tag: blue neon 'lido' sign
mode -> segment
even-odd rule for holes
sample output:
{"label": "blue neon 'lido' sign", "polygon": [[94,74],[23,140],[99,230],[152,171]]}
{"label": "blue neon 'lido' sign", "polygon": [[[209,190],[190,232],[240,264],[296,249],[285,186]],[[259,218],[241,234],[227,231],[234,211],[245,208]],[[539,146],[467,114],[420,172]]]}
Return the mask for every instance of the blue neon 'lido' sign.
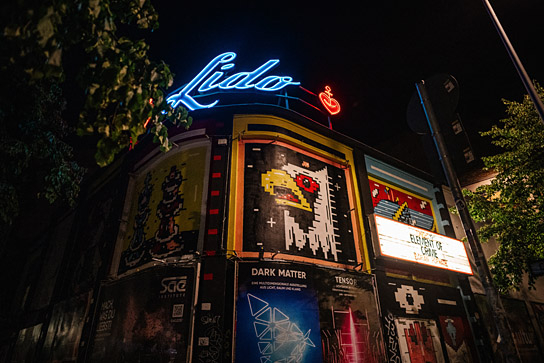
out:
{"label": "blue neon 'lido' sign", "polygon": [[[167,98],[167,102],[175,109],[181,102],[191,111],[204,108],[210,108],[216,105],[220,100],[216,100],[209,104],[203,105],[197,102],[190,94],[197,86],[197,92],[204,93],[217,89],[222,90],[245,90],[253,88],[260,91],[274,92],[280,90],[289,85],[300,85],[300,82],[294,82],[292,77],[284,76],[267,76],[263,78],[264,74],[279,64],[280,61],[276,59],[269,60],[258,68],[251,72],[239,72],[222,79],[225,73],[221,72],[234,68],[234,63],[230,63],[236,58],[236,53],[232,52],[227,52],[217,56],[192,80],[178,92],[172,94]],[[217,68],[221,69],[216,71],[212,73]]]}

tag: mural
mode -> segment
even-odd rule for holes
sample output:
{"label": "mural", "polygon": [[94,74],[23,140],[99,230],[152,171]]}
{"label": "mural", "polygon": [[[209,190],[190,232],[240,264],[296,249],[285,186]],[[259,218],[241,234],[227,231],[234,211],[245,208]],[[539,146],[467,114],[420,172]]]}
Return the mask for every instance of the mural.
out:
{"label": "mural", "polygon": [[282,143],[254,143],[245,143],[243,231],[243,251],[282,253],[344,264],[357,264],[357,255],[351,215],[354,209],[350,202],[346,169],[340,165]]}
{"label": "mural", "polygon": [[431,201],[427,199],[405,191],[397,187],[374,178],[369,177],[370,189],[374,208],[374,212],[378,215],[414,226],[436,232],[436,224],[433,212]]}
{"label": "mural", "polygon": [[154,259],[162,260],[166,258],[175,257],[196,251],[201,237],[201,217],[203,213],[204,196],[206,191],[207,164],[209,159],[209,147],[205,144],[200,143],[167,154],[162,158],[145,169],[134,180],[134,189],[135,197],[126,199],[131,203],[128,218],[127,231],[122,241],[122,250],[117,274],[122,274],[137,268],[141,268]]}
{"label": "mural", "polygon": [[401,318],[400,317],[395,320],[398,334],[400,351],[402,362],[411,363],[441,363],[445,362],[441,346],[439,332],[435,321],[430,319],[423,319]]}
{"label": "mural", "polygon": [[451,362],[467,362],[478,361],[470,327],[458,289],[447,286],[440,286],[386,276],[377,279],[380,293],[380,302],[382,306],[386,350],[389,362],[420,362],[442,362],[446,359]]}
{"label": "mural", "polygon": [[44,342],[41,361],[46,362],[65,362],[76,361],[78,356],[78,350],[83,327],[89,311],[90,303],[92,296],[92,291],[59,303],[55,305],[52,314]]}
{"label": "mural", "polygon": [[360,362],[383,362],[385,355],[371,275],[333,271],[307,265],[275,263],[239,263],[236,335],[236,362],[254,361],[265,362],[318,362],[337,363]]}
{"label": "mural", "polygon": [[127,277],[121,281],[102,287],[94,324],[94,338],[92,344],[90,362],[136,361],[141,362],[186,362],[194,279],[194,268],[157,268]]}
{"label": "mural", "polygon": [[468,322],[465,318],[454,316],[440,316],[439,319],[442,335],[446,346],[446,350],[450,363],[468,363],[473,362],[473,358],[470,352],[469,346],[472,344],[472,336]]}

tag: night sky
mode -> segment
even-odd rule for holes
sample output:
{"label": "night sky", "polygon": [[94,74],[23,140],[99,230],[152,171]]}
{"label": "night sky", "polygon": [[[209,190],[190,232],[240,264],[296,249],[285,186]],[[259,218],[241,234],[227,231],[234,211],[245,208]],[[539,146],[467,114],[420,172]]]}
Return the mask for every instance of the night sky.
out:
{"label": "night sky", "polygon": [[[419,137],[409,129],[406,119],[406,108],[418,81],[439,73],[452,74],[460,85],[459,113],[478,157],[494,152],[487,140],[482,140],[477,132],[487,130],[505,115],[501,99],[521,100],[525,89],[482,2],[465,0],[457,1],[436,0],[428,1],[362,3],[357,9],[332,2],[322,5],[315,3],[311,7],[270,5],[241,5],[200,6],[183,2],[163,1],[155,2],[159,15],[160,28],[149,37],[153,59],[163,59],[176,74],[175,87],[190,81],[214,56],[227,51],[237,52],[236,71],[252,70],[272,58],[281,59],[276,73],[291,76],[305,88],[317,93],[327,85],[331,86],[334,96],[342,105],[342,112],[332,120],[334,129],[424,169],[425,165],[417,165],[422,151]],[[492,1],[493,7],[531,78],[544,83],[543,56],[539,53],[544,12],[544,2],[540,0]]]}

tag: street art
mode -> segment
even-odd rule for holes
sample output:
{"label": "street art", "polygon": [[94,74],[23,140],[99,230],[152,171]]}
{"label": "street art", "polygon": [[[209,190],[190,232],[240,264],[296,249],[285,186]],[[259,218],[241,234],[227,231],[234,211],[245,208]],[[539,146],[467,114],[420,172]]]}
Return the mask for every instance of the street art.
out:
{"label": "street art", "polygon": [[385,327],[387,354],[389,358],[388,362],[393,363],[401,363],[402,361],[400,354],[400,350],[398,340],[398,336],[394,318],[393,314],[389,312],[384,319],[385,323]]}
{"label": "street art", "polygon": [[376,214],[384,217],[425,229],[436,232],[436,225],[432,207],[431,201],[427,199],[405,191],[397,187],[381,181],[375,178],[369,177],[369,181],[374,210]]}
{"label": "street art", "polygon": [[128,220],[128,229],[122,241],[122,250],[119,263],[118,274],[123,274],[137,268],[141,268],[154,260],[162,260],[193,252],[197,249],[200,236],[204,189],[206,185],[205,178],[208,155],[208,147],[201,144],[198,146],[188,147],[172,155],[168,154],[139,173],[134,182],[134,189],[135,197],[127,199],[131,204]]}
{"label": "street art", "polygon": [[439,332],[435,321],[430,319],[412,319],[399,317],[395,321],[398,333],[402,362],[411,363],[441,363],[445,362],[441,347]]}
{"label": "street art", "polygon": [[402,285],[395,291],[395,300],[399,303],[400,307],[404,309],[407,314],[418,314],[421,309],[424,302],[423,296],[418,293],[418,291],[413,288],[413,286],[406,285]]}
{"label": "street art", "polygon": [[439,320],[442,333],[446,347],[446,350],[450,363],[469,363],[473,361],[469,346],[472,339],[468,322],[463,317],[449,316],[440,316]]}
{"label": "street art", "polygon": [[339,165],[279,143],[246,143],[245,148],[243,251],[261,251],[288,254],[346,264],[355,264],[357,259],[352,228],[351,215],[353,208],[350,204],[345,170]]}

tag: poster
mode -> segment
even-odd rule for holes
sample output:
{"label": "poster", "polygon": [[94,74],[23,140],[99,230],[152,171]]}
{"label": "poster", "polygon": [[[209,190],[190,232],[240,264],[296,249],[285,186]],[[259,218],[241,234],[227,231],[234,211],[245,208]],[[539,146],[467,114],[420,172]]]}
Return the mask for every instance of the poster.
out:
{"label": "poster", "polygon": [[442,334],[446,348],[446,350],[450,363],[469,363],[474,361],[472,356],[470,347],[472,344],[472,336],[468,322],[465,318],[456,316],[440,316],[439,321]]}
{"label": "poster", "polygon": [[19,332],[12,354],[11,358],[11,362],[16,363],[32,363],[36,361],[35,358],[37,345],[40,338],[42,327],[42,323],[36,325],[22,329]]}
{"label": "poster", "polygon": [[384,351],[374,289],[371,276],[367,275],[329,270],[310,265],[262,262],[258,263],[239,263],[238,278],[238,296],[236,308],[236,362],[275,362],[279,361],[292,362],[312,362],[337,363],[360,362],[382,362],[384,358]]}
{"label": "poster", "polygon": [[356,265],[358,258],[356,247],[357,233],[353,226],[354,206],[350,196],[349,174],[346,167],[282,142],[255,142],[244,143],[244,166],[243,251],[267,252],[348,265]]}
{"label": "poster", "polygon": [[371,362],[380,363],[385,360],[385,353],[372,277],[358,273],[352,273],[321,269],[315,268],[313,277],[317,292],[319,303],[321,334],[321,344],[323,348],[323,362],[332,363]]}
{"label": "poster", "polygon": [[305,266],[293,266],[285,264],[241,264],[239,266],[239,291],[237,304],[236,341],[236,362],[275,362],[280,361],[317,363],[322,362],[321,357],[319,315],[316,292],[310,284],[309,269]]}
{"label": "poster", "polygon": [[94,336],[91,352],[90,362],[186,362],[190,327],[190,317],[194,284],[194,268],[154,268],[131,276],[122,280],[102,287],[93,326]]}
{"label": "poster", "polygon": [[92,291],[56,304],[54,307],[46,335],[42,351],[42,357],[41,361],[48,362],[76,362],[78,355],[78,350],[83,327],[87,317],[92,295]]}
{"label": "poster", "polygon": [[404,223],[431,231],[436,232],[436,224],[432,207],[432,204],[430,200],[404,190],[391,184],[381,181],[375,178],[369,177],[370,190],[375,214]]}
{"label": "poster", "polygon": [[119,275],[150,265],[154,259],[162,260],[196,251],[202,236],[203,221],[201,219],[205,212],[205,201],[209,152],[209,142],[198,142],[174,149],[137,173],[132,185],[133,195],[128,197],[127,201],[130,205],[127,220],[127,229],[121,241],[121,251],[118,271]]}
{"label": "poster", "polygon": [[395,323],[399,340],[400,355],[403,363],[441,363],[445,362],[441,347],[439,331],[435,321],[431,319],[427,319],[405,318],[399,317],[395,319]]}

